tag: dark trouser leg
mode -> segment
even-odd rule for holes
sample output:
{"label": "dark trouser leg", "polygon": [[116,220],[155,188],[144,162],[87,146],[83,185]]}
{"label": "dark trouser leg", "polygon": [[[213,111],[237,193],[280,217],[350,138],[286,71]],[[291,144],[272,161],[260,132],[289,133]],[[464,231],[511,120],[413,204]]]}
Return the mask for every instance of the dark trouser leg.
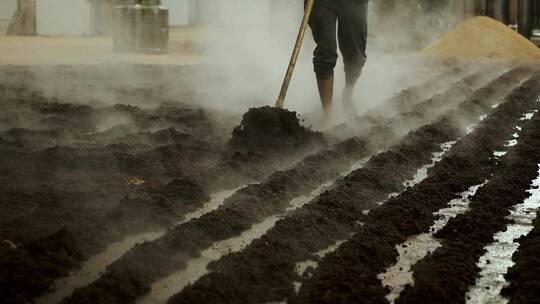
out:
{"label": "dark trouser leg", "polygon": [[366,54],[367,34],[367,3],[359,3],[354,0],[337,0],[342,2],[338,14],[338,32],[339,46],[343,57],[345,72],[346,84],[343,93],[343,100],[345,112],[351,116],[356,116],[356,113],[353,102],[353,96],[354,88],[361,74],[367,58]]}
{"label": "dark trouser leg", "polygon": [[334,70],[338,58],[337,49],[336,33],[337,23],[337,16],[334,10],[325,6],[315,4],[309,23],[317,46],[314,52],[313,64],[317,79],[317,83],[325,120],[327,123],[331,116],[333,96]]}

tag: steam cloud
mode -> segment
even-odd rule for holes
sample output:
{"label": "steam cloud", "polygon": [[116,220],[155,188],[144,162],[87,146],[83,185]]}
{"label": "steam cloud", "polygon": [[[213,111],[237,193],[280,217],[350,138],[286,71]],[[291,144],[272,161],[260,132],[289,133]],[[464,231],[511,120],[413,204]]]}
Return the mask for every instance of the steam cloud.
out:
{"label": "steam cloud", "polygon": [[[199,15],[206,37],[193,42],[195,49],[200,50],[208,59],[202,68],[191,68],[166,66],[158,73],[148,73],[140,68],[127,65],[114,66],[114,71],[105,67],[90,74],[85,66],[72,68],[71,72],[60,73],[55,69],[37,68],[29,69],[28,77],[18,80],[25,85],[34,87],[49,96],[54,96],[69,102],[93,102],[97,104],[126,103],[142,106],[154,106],[161,100],[171,100],[242,113],[250,107],[274,104],[281,84],[296,36],[303,11],[303,1],[277,0],[256,0],[228,1],[209,0],[201,2]],[[369,22],[368,61],[356,92],[356,105],[361,112],[374,106],[403,88],[424,80],[419,76],[410,77],[411,73],[420,71],[409,59],[403,60],[404,56],[421,48],[438,38],[459,20],[460,16],[448,12],[453,1],[371,0],[370,5]],[[308,32],[286,102],[286,107],[305,114],[315,122],[320,114],[320,108],[311,60],[314,43],[310,32]],[[336,68],[336,93],[335,108],[340,111],[340,88],[344,82],[341,61]],[[142,91],[144,97],[120,99],[115,87]],[[111,55],[109,61],[123,61],[123,56]],[[426,68],[424,79],[434,72]],[[0,75],[6,81],[12,76]]]}
{"label": "steam cloud", "polygon": [[[203,10],[204,24],[218,39],[208,39],[203,45],[203,49],[211,59],[211,65],[203,72],[208,75],[221,75],[208,82],[205,103],[212,106],[243,111],[250,107],[272,104],[277,96],[296,36],[303,11],[302,1],[271,0],[260,0],[256,1],[240,1],[242,5],[230,7],[231,11],[213,10]],[[395,92],[413,84],[407,76],[418,68],[402,58],[408,54],[422,48],[438,38],[458,21],[460,16],[449,13],[450,1],[374,1],[370,2],[369,24],[368,61],[356,92],[356,102],[358,109],[362,111],[372,107]],[[286,107],[316,117],[320,114],[320,109],[311,61],[314,44],[310,31],[308,32],[286,102]],[[341,61],[336,68],[336,110],[341,110],[340,89],[344,82]],[[422,76],[416,80],[421,82]],[[439,2],[436,6],[432,2]]]}

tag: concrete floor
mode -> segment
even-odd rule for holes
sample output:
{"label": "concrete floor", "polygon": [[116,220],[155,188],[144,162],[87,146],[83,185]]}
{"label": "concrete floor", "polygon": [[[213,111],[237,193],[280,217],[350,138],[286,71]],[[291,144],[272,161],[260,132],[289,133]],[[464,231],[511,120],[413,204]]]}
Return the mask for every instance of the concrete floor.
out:
{"label": "concrete floor", "polygon": [[183,27],[171,28],[170,37],[170,50],[168,54],[162,55],[119,54],[112,52],[112,37],[51,37],[39,36],[35,37],[11,36],[5,35],[9,21],[0,19],[0,65],[61,65],[84,64],[127,63],[152,64],[183,65],[195,65],[204,62],[205,58],[198,51],[198,42],[205,37],[205,33],[202,29]]}

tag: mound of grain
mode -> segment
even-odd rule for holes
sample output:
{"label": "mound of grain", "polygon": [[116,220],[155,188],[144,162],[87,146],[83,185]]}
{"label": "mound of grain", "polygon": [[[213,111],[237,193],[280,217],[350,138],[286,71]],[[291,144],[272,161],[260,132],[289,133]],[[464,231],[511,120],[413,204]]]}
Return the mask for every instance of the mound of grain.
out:
{"label": "mound of grain", "polygon": [[540,59],[540,51],[534,44],[503,24],[493,19],[486,17],[475,17],[460,24],[447,34],[439,41],[423,50],[422,53],[428,56],[441,57],[455,57],[472,59],[477,58],[518,59]]}

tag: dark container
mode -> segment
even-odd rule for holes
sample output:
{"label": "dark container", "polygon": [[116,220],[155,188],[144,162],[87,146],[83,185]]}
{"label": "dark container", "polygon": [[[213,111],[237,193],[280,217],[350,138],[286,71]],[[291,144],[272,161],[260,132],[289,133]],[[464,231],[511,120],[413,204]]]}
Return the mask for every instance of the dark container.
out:
{"label": "dark container", "polygon": [[533,0],[532,3],[532,8],[533,14],[532,21],[533,19],[533,24],[531,32],[531,35],[534,40],[534,41],[537,45],[540,38],[540,0]]}
{"label": "dark container", "polygon": [[117,2],[113,10],[114,23],[113,40],[114,50],[117,52],[126,52],[149,53],[156,54],[168,52],[169,28],[169,10],[162,6],[160,0],[122,0]]}
{"label": "dark container", "polygon": [[533,15],[532,8],[533,8],[531,0],[519,0],[518,5],[518,32],[528,39],[532,36],[531,35],[533,24]]}
{"label": "dark container", "polygon": [[532,10],[533,18],[532,16],[534,26],[535,28],[539,28],[540,26],[540,0],[532,0]]}
{"label": "dark container", "polygon": [[493,18],[505,24],[509,24],[509,1],[507,0],[494,0],[493,11]]}
{"label": "dark container", "polygon": [[135,36],[135,18],[133,6],[140,4],[138,0],[124,0],[118,2],[113,8],[113,47],[115,52],[129,52],[133,51]]}
{"label": "dark container", "polygon": [[488,0],[485,2],[486,14],[486,15],[505,24],[509,24],[509,1],[507,0]]}
{"label": "dark container", "polygon": [[169,39],[169,10],[161,5],[161,1],[157,0],[142,0],[141,5],[134,9],[134,16],[135,22],[134,35],[135,39],[134,44],[134,51],[142,53],[155,53],[153,54],[165,53],[168,51]]}

